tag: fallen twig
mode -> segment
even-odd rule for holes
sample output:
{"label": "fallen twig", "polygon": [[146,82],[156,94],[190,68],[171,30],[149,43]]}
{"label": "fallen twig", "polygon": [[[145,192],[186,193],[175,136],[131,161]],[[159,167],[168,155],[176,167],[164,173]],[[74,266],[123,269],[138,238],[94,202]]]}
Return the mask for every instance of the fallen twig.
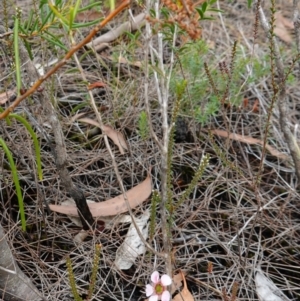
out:
{"label": "fallen twig", "polygon": [[26,98],[31,95],[39,88],[42,83],[52,75],[65,64],[71,58],[73,54],[89,42],[90,42],[97,32],[102,28],[110,21],[116,17],[119,13],[129,6],[131,0],[124,0],[121,5],[112,12],[98,25],[93,29],[91,31],[83,40],[69,50],[62,60],[60,61],[51,69],[43,76],[38,79],[26,92],[15,100],[14,103],[9,106],[4,112],[0,114],[0,119],[7,117],[9,113],[10,113]]}

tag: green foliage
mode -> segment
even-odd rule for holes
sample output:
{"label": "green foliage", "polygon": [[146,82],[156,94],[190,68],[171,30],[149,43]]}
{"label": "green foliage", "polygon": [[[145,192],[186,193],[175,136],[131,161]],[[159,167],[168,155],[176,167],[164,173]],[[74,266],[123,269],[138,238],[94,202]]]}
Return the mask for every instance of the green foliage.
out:
{"label": "green foliage", "polygon": [[[20,213],[22,228],[23,231],[26,231],[26,223],[23,199],[19,182],[19,180],[16,167],[12,156],[6,144],[3,139],[0,138],[0,145],[4,150],[9,160],[10,165],[12,172],[14,184],[15,184],[18,201]],[[42,170],[39,141],[38,143],[38,141],[37,136],[30,125],[25,118],[17,114],[10,114],[6,119],[6,123],[10,124],[10,118],[14,118],[23,124],[31,136],[33,140],[35,149],[36,160],[37,164],[38,174],[39,181],[43,179]],[[0,112],[4,112],[2,108],[0,108]]]}
{"label": "green foliage", "polygon": [[102,19],[96,19],[90,22],[74,22],[77,14],[88,10],[94,7],[102,5],[100,1],[95,1],[84,7],[80,8],[82,0],[65,1],[59,0],[55,0],[53,4],[52,2],[47,0],[40,0],[39,11],[31,11],[27,19],[22,22],[19,22],[19,30],[22,34],[22,38],[30,56],[32,58],[31,48],[33,44],[29,42],[32,37],[39,38],[46,41],[50,44],[47,46],[53,46],[54,51],[56,46],[65,51],[69,50],[68,49],[63,41],[64,35],[56,33],[59,27],[63,27],[69,33],[79,28],[85,28],[97,24]]}
{"label": "green foliage", "polygon": [[[8,125],[12,124],[11,123],[10,118],[13,118],[22,123],[27,130],[31,136],[34,144],[36,159],[37,166],[38,172],[38,176],[39,180],[42,180],[43,179],[42,170],[41,159],[39,142],[38,141],[37,136],[33,130],[33,129],[26,119],[23,117],[17,114],[12,113],[5,119]],[[4,109],[0,108],[0,112],[3,112],[3,110]]]}
{"label": "green foliage", "polygon": [[205,15],[206,12],[222,12],[221,10],[210,7],[214,4],[215,4],[216,0],[211,0],[209,1],[205,1],[200,7],[196,7],[196,9],[199,15],[201,20],[213,20],[213,18]]}
{"label": "green foliage", "polygon": [[213,133],[209,133],[210,140],[212,144],[213,149],[216,154],[220,160],[220,161],[224,167],[234,171],[239,174],[240,177],[243,177],[243,173],[233,162],[229,160],[227,154],[214,142],[214,138],[212,134]]}
{"label": "green foliage", "polygon": [[[175,95],[178,88],[178,83],[185,79],[187,85],[186,90],[189,92],[184,94],[182,98],[181,109],[182,113],[189,116],[194,116],[193,110],[199,107],[204,100],[207,94],[208,81],[205,75],[204,70],[203,58],[208,52],[208,48],[205,42],[201,41],[196,41],[198,42],[189,43],[180,49],[177,55],[177,57],[181,65],[174,69],[173,75],[171,79],[170,86],[171,90]],[[199,116],[196,116],[199,122]]]}
{"label": "green foliage", "polygon": [[138,132],[143,141],[144,140],[148,139],[149,135],[149,128],[147,114],[145,111],[142,111],[140,114],[138,122]]}
{"label": "green foliage", "polygon": [[[126,31],[128,32],[125,32],[129,40],[128,44],[126,48],[126,52],[127,52],[129,56],[128,59],[131,59],[130,55],[135,52],[139,44],[139,40],[141,36],[141,32],[139,31],[137,31],[133,33]],[[134,55],[132,59],[134,60]]]}
{"label": "green foliage", "polygon": [[96,9],[100,11],[101,9],[101,7],[109,8],[111,11],[115,9],[116,5],[116,1],[114,0],[107,0],[101,1],[93,0],[88,1],[90,2],[89,8],[90,7],[94,6]]}
{"label": "green foliage", "polygon": [[204,62],[211,60],[207,44],[203,41],[196,41],[198,42],[188,43],[178,51],[177,56],[179,64],[174,69],[170,85],[172,93],[177,95],[178,83],[184,79],[187,83],[186,92],[182,97],[181,108],[181,113],[191,117],[201,124],[206,124],[211,116],[215,115],[220,109],[222,103],[226,102],[233,106],[239,106],[244,98],[244,93],[250,83],[257,83],[262,78],[268,75],[270,70],[268,66],[264,63],[268,56],[261,58],[257,58],[245,55],[243,48],[233,47],[231,61],[220,61],[211,66]]}
{"label": "green foliage", "polygon": [[34,144],[36,159],[37,164],[38,176],[39,180],[41,180],[43,179],[42,170],[41,160],[40,151],[40,146],[38,141],[37,136],[33,130],[31,126],[27,121],[26,119],[21,116],[17,114],[10,114],[8,118],[14,118],[23,124],[31,136]]}
{"label": "green foliage", "polygon": [[[88,295],[86,300],[90,300],[92,299],[92,295],[95,287],[96,279],[99,266],[101,249],[103,247],[99,244],[97,244],[95,248],[95,252],[92,269],[92,273],[88,290]],[[81,297],[79,296],[77,288],[71,261],[69,257],[67,257],[66,262],[68,272],[69,276],[70,285],[72,292],[75,301],[83,301]]]}
{"label": "green foliage", "polygon": [[[177,101],[181,101],[183,97],[185,90],[186,90],[187,82],[186,80],[183,80],[176,82],[176,92],[175,90]],[[174,113],[172,117],[174,119],[176,119],[178,112],[176,112],[176,116],[174,116]],[[179,103],[177,103],[176,106],[179,107]]]}
{"label": "green foliage", "polygon": [[174,211],[187,199],[193,190],[197,185],[198,182],[202,176],[209,163],[210,156],[208,155],[204,155],[202,158],[198,168],[191,182],[188,186],[187,188],[181,196],[176,205],[175,207],[174,205]]}

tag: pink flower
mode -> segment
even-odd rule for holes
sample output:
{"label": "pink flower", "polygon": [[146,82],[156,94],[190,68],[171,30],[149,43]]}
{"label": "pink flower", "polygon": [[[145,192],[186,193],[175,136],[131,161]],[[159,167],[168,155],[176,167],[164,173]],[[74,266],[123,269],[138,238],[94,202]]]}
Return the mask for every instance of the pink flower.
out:
{"label": "pink flower", "polygon": [[161,280],[157,271],[154,271],[151,276],[152,285],[148,284],[146,286],[146,296],[149,297],[150,295],[149,301],[155,301],[160,300],[165,301],[169,301],[171,296],[169,292],[166,287],[172,283],[172,282],[171,278],[167,275],[162,275]]}

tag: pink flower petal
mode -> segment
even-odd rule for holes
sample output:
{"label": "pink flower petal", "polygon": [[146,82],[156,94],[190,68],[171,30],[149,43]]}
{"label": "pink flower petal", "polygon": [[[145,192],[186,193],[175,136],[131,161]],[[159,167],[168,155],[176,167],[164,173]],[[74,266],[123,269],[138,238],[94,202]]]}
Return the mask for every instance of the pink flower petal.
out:
{"label": "pink flower petal", "polygon": [[170,293],[168,291],[164,291],[161,298],[162,301],[169,301],[171,296],[170,297]]}
{"label": "pink flower petal", "polygon": [[167,275],[163,275],[161,278],[161,282],[163,286],[167,286],[171,284],[172,283],[172,279]]}
{"label": "pink flower petal", "polygon": [[149,301],[158,301],[158,296],[156,295],[152,296],[149,298]]}
{"label": "pink flower petal", "polygon": [[158,271],[154,271],[151,276],[151,281],[156,284],[160,281],[160,279]]}
{"label": "pink flower petal", "polygon": [[147,284],[146,287],[146,295],[147,297],[151,296],[154,292],[154,289],[152,285]]}

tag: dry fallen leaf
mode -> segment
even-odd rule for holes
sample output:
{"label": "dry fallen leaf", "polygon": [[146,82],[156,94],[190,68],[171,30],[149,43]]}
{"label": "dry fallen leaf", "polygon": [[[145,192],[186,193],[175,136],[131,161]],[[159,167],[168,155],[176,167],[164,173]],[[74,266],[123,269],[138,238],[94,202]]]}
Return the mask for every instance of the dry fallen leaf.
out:
{"label": "dry fallen leaf", "polygon": [[[91,212],[93,217],[111,216],[128,211],[125,199],[123,194],[116,197],[106,201],[97,203],[88,203]],[[150,195],[152,190],[151,178],[149,174],[143,182],[129,190],[126,193],[127,198],[130,208],[134,208],[143,203]],[[71,216],[78,216],[77,206],[49,205],[49,208],[53,211]]]}
{"label": "dry fallen leaf", "polygon": [[80,113],[76,112],[74,116],[70,119],[71,124],[72,123],[79,119],[83,116],[87,114],[86,112],[82,112]]}
{"label": "dry fallen leaf", "polygon": [[274,33],[282,40],[287,43],[291,43],[292,41],[292,37],[288,29],[294,29],[294,25],[293,22],[290,21],[284,17],[282,15],[280,12],[276,12],[274,18],[275,16],[275,24]]}
{"label": "dry fallen leaf", "polygon": [[74,242],[78,244],[84,243],[83,242],[88,236],[89,235],[88,231],[84,230],[81,230],[81,231],[77,233],[74,237]]}
{"label": "dry fallen leaf", "polygon": [[97,81],[93,83],[88,85],[88,90],[92,90],[93,89],[102,87],[106,87],[106,84],[102,82],[98,81]]}
{"label": "dry fallen leaf", "polygon": [[[239,141],[245,143],[252,144],[256,144],[263,145],[263,141],[249,136],[245,136],[233,133],[227,134],[229,133],[223,130],[211,130],[211,133],[217,135],[221,137],[229,138],[233,140]],[[273,147],[267,144],[266,143],[266,148],[272,155],[277,157],[280,159],[287,160],[289,157],[285,154],[278,151]]]}
{"label": "dry fallen leaf", "polygon": [[184,284],[184,286],[181,292],[176,295],[173,299],[173,301],[194,301],[194,298],[190,291],[187,288],[186,280],[184,275],[181,271],[182,275],[182,277]]}
{"label": "dry fallen leaf", "polygon": [[86,123],[99,127],[102,131],[105,134],[117,145],[119,149],[121,154],[125,154],[125,150],[129,150],[128,149],[125,138],[124,137],[121,133],[115,130],[111,127],[107,125],[103,125],[102,128],[99,123],[96,121],[89,118],[81,118],[83,119],[79,119],[78,121]]}
{"label": "dry fallen leaf", "polygon": [[4,104],[8,101],[11,96],[13,96],[16,91],[16,89],[12,90],[10,90],[6,92],[0,93],[0,104]]}
{"label": "dry fallen leaf", "polygon": [[[118,58],[118,62],[121,63],[128,65],[135,66],[140,68],[142,67],[142,63],[139,61],[130,62],[129,60],[123,57],[119,56]],[[111,56],[107,57],[113,61],[115,59]]]}
{"label": "dry fallen leaf", "polygon": [[[126,215],[122,214],[123,215],[111,216],[101,216],[100,220],[105,224],[105,229],[109,229],[113,228],[116,224],[126,223],[130,223],[131,219],[130,215]],[[77,216],[68,216],[71,221],[77,226],[81,228],[82,228],[82,226],[81,219]],[[69,198],[70,199],[67,199],[61,203],[61,206],[75,206],[75,202],[73,199]],[[87,203],[89,204],[96,203],[95,201],[90,201],[92,200],[87,199]]]}
{"label": "dry fallen leaf", "polygon": [[[116,257],[114,262],[117,268],[121,270],[125,270],[129,269],[133,265],[135,261],[138,256],[145,253],[146,248],[139,235],[138,234],[134,224],[132,222],[129,229],[123,242],[118,249],[116,253]],[[149,225],[148,221],[150,217],[149,210],[146,210],[139,218],[135,218],[136,224],[142,234],[144,239],[147,240],[148,236],[148,229]]]}
{"label": "dry fallen leaf", "polygon": [[262,268],[257,268],[256,272],[255,279],[256,292],[260,301],[291,301],[285,295],[273,282],[273,281],[266,277],[261,269]]}
{"label": "dry fallen leaf", "polygon": [[104,12],[99,12],[92,10],[88,10],[90,11],[84,11],[77,13],[76,17],[76,21],[79,22],[88,22],[93,21],[97,19],[103,18],[105,14]]}
{"label": "dry fallen leaf", "polygon": [[254,102],[253,106],[252,107],[252,112],[255,113],[259,113],[259,102],[257,98]]}
{"label": "dry fallen leaf", "polygon": [[171,294],[175,293],[175,291],[180,289],[182,285],[183,278],[185,275],[185,273],[181,271],[179,271],[181,272],[177,274],[172,277],[171,292]]}

